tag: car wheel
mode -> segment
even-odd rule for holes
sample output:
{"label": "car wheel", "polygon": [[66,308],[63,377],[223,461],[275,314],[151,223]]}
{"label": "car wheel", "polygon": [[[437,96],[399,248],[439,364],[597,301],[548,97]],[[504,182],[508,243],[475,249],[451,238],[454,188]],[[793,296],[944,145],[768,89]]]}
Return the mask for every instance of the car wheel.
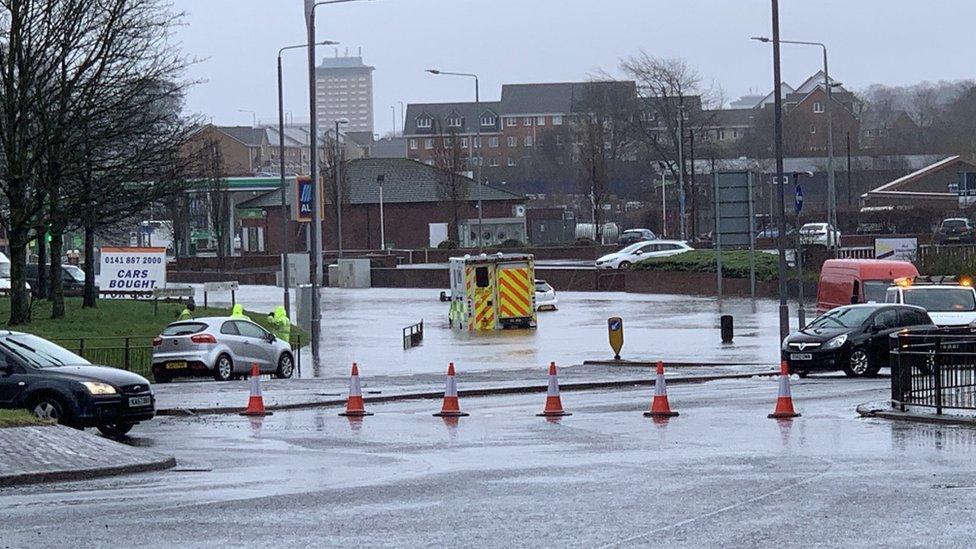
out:
{"label": "car wheel", "polygon": [[286,379],[291,378],[294,372],[294,364],[292,356],[288,353],[283,353],[279,359],[277,369],[275,373],[276,378]]}
{"label": "car wheel", "polygon": [[60,398],[52,395],[42,395],[33,401],[31,408],[33,415],[39,419],[52,421],[56,423],[68,426],[75,426],[68,408]]}
{"label": "car wheel", "polygon": [[844,368],[845,374],[850,377],[865,377],[871,375],[872,367],[869,354],[864,348],[859,347],[853,349]]}
{"label": "car wheel", "polygon": [[629,270],[631,267],[631,263],[627,261],[623,261],[618,264],[618,269],[623,270]]}
{"label": "car wheel", "polygon": [[218,381],[231,381],[234,377],[233,368],[233,364],[229,356],[225,354],[221,354],[217,359],[214,368],[214,379]]}
{"label": "car wheel", "polygon": [[100,425],[96,427],[104,436],[111,438],[120,438],[126,435],[135,425],[131,423],[118,423],[114,424]]}

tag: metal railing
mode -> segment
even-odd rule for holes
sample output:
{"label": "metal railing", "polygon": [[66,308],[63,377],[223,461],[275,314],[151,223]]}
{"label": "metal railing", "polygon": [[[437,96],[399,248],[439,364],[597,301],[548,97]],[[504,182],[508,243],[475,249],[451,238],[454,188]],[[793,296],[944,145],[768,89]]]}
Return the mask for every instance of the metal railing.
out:
{"label": "metal railing", "polygon": [[[151,368],[153,348],[152,341],[154,336],[135,336],[133,337],[93,337],[52,339],[51,341],[97,365],[113,367],[133,372],[146,377],[151,377]],[[302,362],[301,355],[302,339],[300,334],[292,334],[289,339],[299,377],[301,376]]]}
{"label": "metal railing", "polygon": [[972,333],[967,329],[942,329],[924,332],[902,333],[892,336],[890,352],[891,378],[891,403],[903,411],[908,406],[935,408],[936,414],[942,414],[944,409],[976,410],[976,333]]}
{"label": "metal railing", "polygon": [[403,349],[406,350],[421,344],[423,340],[424,330],[423,321],[422,319],[419,323],[403,328],[402,332],[403,338]]}

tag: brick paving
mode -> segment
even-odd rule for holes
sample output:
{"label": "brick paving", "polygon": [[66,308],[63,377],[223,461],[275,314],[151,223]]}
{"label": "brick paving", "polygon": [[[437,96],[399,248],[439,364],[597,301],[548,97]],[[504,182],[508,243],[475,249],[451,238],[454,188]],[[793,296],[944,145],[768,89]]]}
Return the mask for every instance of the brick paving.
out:
{"label": "brick paving", "polygon": [[27,483],[63,480],[77,480],[99,476],[163,469],[176,465],[172,457],[129,446],[88,432],[60,426],[36,426],[32,427],[0,428],[0,486]]}

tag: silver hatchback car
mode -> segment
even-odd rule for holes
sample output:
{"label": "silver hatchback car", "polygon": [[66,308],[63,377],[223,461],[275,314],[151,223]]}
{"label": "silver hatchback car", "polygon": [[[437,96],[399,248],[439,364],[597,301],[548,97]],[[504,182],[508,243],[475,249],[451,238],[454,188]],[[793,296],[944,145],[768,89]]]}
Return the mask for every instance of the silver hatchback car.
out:
{"label": "silver hatchback car", "polygon": [[276,337],[259,325],[249,320],[227,317],[207,317],[171,323],[153,340],[152,372],[156,383],[165,383],[175,377],[210,376],[219,381],[228,381],[250,373],[253,365],[257,364],[262,374],[271,374],[279,378],[291,378],[294,372],[294,357],[288,343]]}

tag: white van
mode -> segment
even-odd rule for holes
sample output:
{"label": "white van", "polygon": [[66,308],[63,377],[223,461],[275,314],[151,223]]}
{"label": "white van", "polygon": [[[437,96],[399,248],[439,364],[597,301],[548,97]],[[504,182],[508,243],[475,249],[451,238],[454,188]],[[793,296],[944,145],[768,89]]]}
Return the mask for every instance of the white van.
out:
{"label": "white van", "polygon": [[[0,291],[11,290],[11,261],[4,253],[0,252]],[[27,290],[31,289],[30,284],[25,282],[25,286]]]}
{"label": "white van", "polygon": [[925,308],[934,323],[940,327],[969,325],[976,322],[976,289],[967,284],[915,284],[899,281],[900,283],[887,289],[885,302],[914,305]]}

